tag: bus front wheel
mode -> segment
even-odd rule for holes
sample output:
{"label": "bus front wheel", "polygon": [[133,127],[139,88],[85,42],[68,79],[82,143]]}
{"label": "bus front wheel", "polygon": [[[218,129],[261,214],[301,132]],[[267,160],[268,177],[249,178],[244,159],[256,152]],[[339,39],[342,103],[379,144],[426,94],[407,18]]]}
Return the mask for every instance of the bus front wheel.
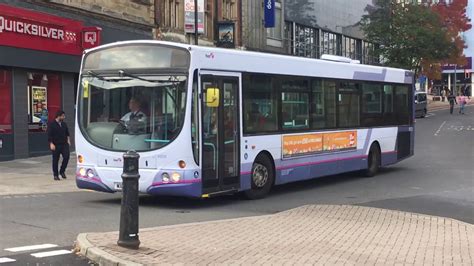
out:
{"label": "bus front wheel", "polygon": [[378,172],[380,167],[381,161],[381,155],[379,145],[375,143],[371,145],[371,146],[367,160],[368,160],[368,167],[365,171],[365,176],[367,177],[371,177],[375,176]]}
{"label": "bus front wheel", "polygon": [[244,194],[247,199],[260,199],[265,197],[269,192],[274,182],[274,172],[271,161],[266,155],[259,155],[256,159],[252,166],[251,179],[251,189],[244,191]]}

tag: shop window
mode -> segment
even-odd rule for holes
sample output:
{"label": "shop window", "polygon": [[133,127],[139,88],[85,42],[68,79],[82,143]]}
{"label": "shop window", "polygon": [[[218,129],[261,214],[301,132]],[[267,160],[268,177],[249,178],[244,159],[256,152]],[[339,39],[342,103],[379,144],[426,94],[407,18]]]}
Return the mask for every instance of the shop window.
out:
{"label": "shop window", "polygon": [[28,84],[28,108],[29,130],[31,132],[41,132],[46,131],[48,121],[53,121],[56,112],[61,109],[61,80],[59,74],[37,73],[27,72]]}
{"label": "shop window", "polygon": [[4,70],[0,70],[0,96],[1,94],[0,101],[0,134],[5,134],[12,133],[12,117],[11,104],[12,100],[11,87],[11,72]]}

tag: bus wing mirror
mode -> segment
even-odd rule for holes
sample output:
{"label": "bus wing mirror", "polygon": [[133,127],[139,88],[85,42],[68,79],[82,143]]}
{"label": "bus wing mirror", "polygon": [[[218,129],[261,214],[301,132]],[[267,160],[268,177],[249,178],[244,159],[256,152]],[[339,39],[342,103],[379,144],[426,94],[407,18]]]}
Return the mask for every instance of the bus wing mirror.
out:
{"label": "bus wing mirror", "polygon": [[219,107],[219,88],[207,88],[206,91],[206,106],[209,107]]}
{"label": "bus wing mirror", "polygon": [[87,80],[83,80],[82,84],[83,86],[83,98],[88,98],[89,96],[89,82]]}

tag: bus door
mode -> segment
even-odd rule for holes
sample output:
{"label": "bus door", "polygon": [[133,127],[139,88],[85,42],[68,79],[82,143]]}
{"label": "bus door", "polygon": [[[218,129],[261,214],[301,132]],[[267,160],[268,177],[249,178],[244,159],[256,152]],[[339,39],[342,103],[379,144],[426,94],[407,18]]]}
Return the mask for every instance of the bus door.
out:
{"label": "bus door", "polygon": [[202,108],[202,157],[202,174],[203,194],[236,191],[239,187],[240,164],[239,160],[240,156],[239,129],[239,94],[240,74],[237,73],[233,74],[217,72],[200,72]]}

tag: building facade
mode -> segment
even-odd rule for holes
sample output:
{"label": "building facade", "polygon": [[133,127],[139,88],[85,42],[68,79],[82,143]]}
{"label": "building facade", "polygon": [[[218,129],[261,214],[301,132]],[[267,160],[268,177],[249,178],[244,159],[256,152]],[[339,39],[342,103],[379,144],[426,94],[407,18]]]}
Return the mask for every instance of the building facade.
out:
{"label": "building facade", "polygon": [[0,0],[0,160],[6,160],[49,154],[46,131],[48,121],[52,121],[57,110],[65,110],[70,132],[74,132],[74,122],[75,100],[81,56],[84,50],[99,45],[122,40],[141,39],[152,39],[154,35],[154,6],[152,0],[113,1],[97,0],[72,1],[68,0],[30,1]]}
{"label": "building facade", "polygon": [[243,30],[243,45],[246,49],[253,50],[279,53],[314,58],[320,58],[322,54],[332,54],[351,58],[365,64],[379,64],[379,59],[373,56],[374,44],[364,41],[364,35],[360,27],[362,16],[366,14],[366,8],[372,6],[372,0],[354,0],[350,1],[340,0],[275,0],[275,28],[264,28],[263,21],[264,5],[259,1],[244,1],[242,10]]}
{"label": "building facade", "polygon": [[[199,45],[216,46],[231,48],[240,47],[242,44],[242,39],[241,0],[198,0],[198,13]],[[156,21],[158,25],[156,39],[160,40],[194,44],[194,0],[155,0],[156,14]]]}

